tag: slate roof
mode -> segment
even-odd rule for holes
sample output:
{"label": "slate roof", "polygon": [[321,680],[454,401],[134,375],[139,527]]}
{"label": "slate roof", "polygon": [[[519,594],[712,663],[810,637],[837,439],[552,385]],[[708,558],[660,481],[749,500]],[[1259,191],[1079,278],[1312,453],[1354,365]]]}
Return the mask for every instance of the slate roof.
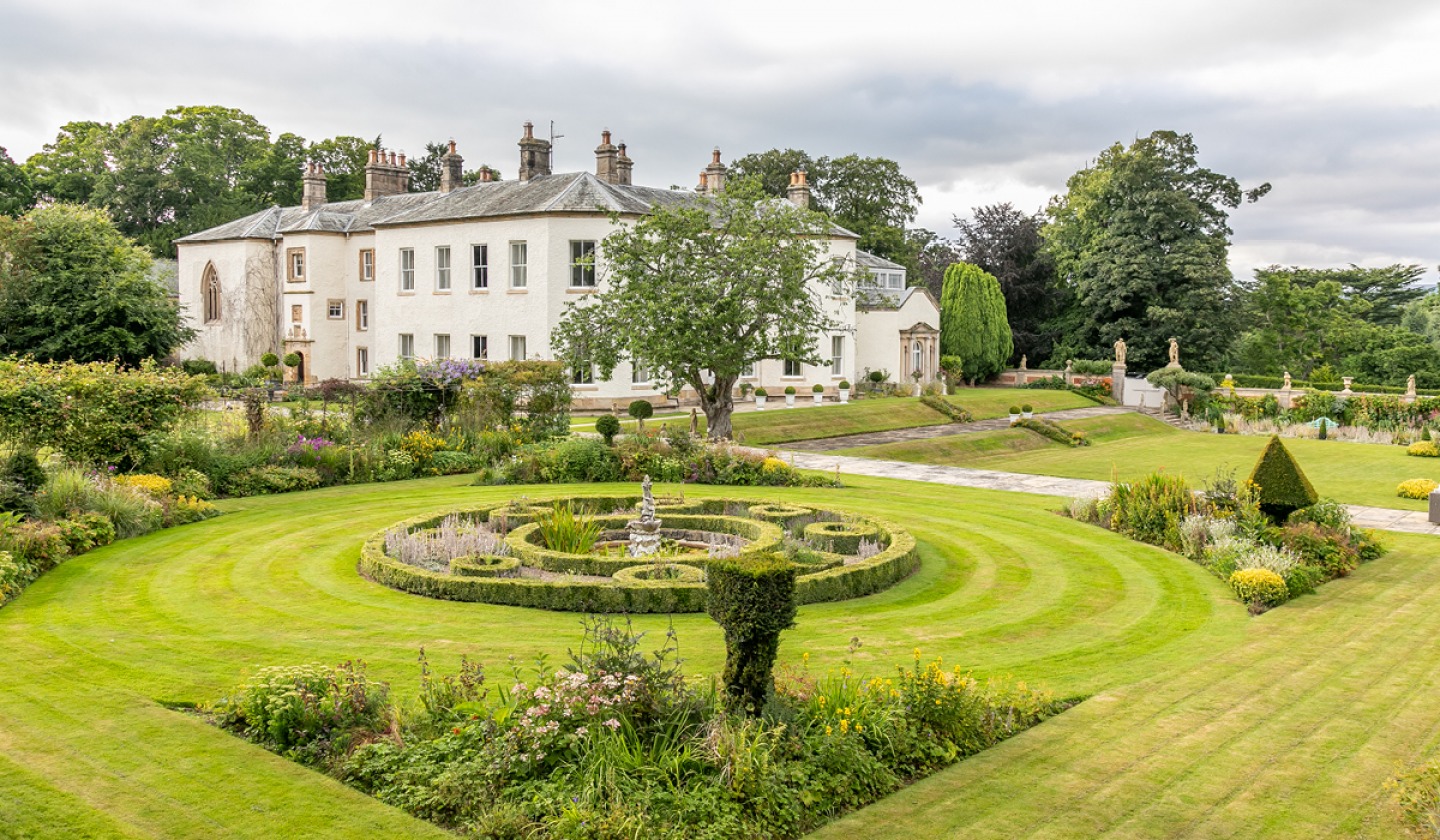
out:
{"label": "slate roof", "polygon": [[899,264],[862,250],[856,249],[856,262],[859,267],[892,271],[905,271],[905,267]]}
{"label": "slate roof", "polygon": [[[447,192],[408,193],[381,197],[369,202],[361,200],[328,203],[308,212],[299,207],[275,207],[175,240],[182,243],[246,239],[275,239],[287,233],[320,232],[351,233],[372,231],[377,226],[466,220],[545,213],[618,213],[644,215],[655,207],[694,202],[697,193],[640,186],[609,184],[586,172],[542,176],[526,182],[516,180],[481,183]],[[832,235],[858,239],[856,234],[832,224]],[[775,200],[781,205],[790,206],[783,198]]]}

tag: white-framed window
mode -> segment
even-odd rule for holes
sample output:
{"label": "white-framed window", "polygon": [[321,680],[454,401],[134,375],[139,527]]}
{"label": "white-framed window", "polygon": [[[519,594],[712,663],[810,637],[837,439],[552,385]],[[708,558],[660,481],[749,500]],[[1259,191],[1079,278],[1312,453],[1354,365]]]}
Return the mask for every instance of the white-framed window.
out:
{"label": "white-framed window", "polygon": [[451,338],[449,334],[436,334],[434,337],[434,359],[445,359],[450,358],[451,352]]}
{"label": "white-framed window", "polygon": [[482,335],[472,335],[472,359],[483,360],[488,358],[488,336]]}
{"label": "white-framed window", "polygon": [[643,360],[635,359],[632,362],[632,384],[645,384],[651,382],[652,378],[652,374],[650,370]]}
{"label": "white-framed window", "polygon": [[831,354],[832,364],[831,371],[833,376],[842,376],[844,372],[844,336],[841,335],[831,336]]}
{"label": "white-framed window", "polygon": [[923,368],[924,359],[922,343],[918,340],[913,340],[911,348],[912,373],[921,372]]}
{"label": "white-framed window", "polygon": [[361,249],[359,256],[359,281],[364,282],[373,281],[375,276],[375,258],[373,249]]}
{"label": "white-framed window", "polygon": [[414,335],[409,333],[403,333],[399,335],[399,355],[401,359],[413,359],[415,355],[415,346]]}
{"label": "white-framed window", "polygon": [[489,288],[488,265],[488,244],[471,245],[472,257],[472,290],[485,290]]}
{"label": "white-framed window", "polygon": [[287,250],[287,280],[294,282],[304,281],[305,276],[305,248],[292,248]]}
{"label": "white-framed window", "polygon": [[592,240],[570,240],[570,287],[575,288],[592,288],[596,286],[596,276],[595,257],[596,243]]}
{"label": "white-framed window", "polygon": [[749,362],[742,366],[740,374],[742,378],[755,378],[755,366],[754,362]]}
{"label": "white-framed window", "polygon": [[415,256],[413,248],[402,248],[399,252],[400,290],[409,292],[415,290]]}
{"label": "white-framed window", "polygon": [[344,305],[345,303],[343,299],[329,299],[327,302],[327,318],[333,320],[342,320],[345,318]]}
{"label": "white-framed window", "polygon": [[594,384],[594,367],[587,346],[581,344],[572,360],[571,371],[572,384],[585,385]]}
{"label": "white-framed window", "polygon": [[451,291],[451,248],[447,246],[437,246],[435,253],[436,265],[435,272],[435,285],[436,291]]}
{"label": "white-framed window", "polygon": [[528,247],[525,241],[510,242],[510,287],[517,289],[526,288],[528,284]]}
{"label": "white-framed window", "polygon": [[784,366],[782,375],[786,377],[799,377],[803,375],[803,366],[801,362],[797,360],[787,359],[784,362]]}
{"label": "white-framed window", "polygon": [[527,357],[526,337],[522,335],[511,335],[509,338],[509,357],[511,361],[524,361]]}
{"label": "white-framed window", "polygon": [[364,347],[357,347],[356,354],[356,368],[357,376],[361,377],[365,377],[369,375],[369,361],[368,348]]}
{"label": "white-framed window", "polygon": [[369,309],[367,300],[356,300],[356,327],[357,331],[366,331],[369,327]]}

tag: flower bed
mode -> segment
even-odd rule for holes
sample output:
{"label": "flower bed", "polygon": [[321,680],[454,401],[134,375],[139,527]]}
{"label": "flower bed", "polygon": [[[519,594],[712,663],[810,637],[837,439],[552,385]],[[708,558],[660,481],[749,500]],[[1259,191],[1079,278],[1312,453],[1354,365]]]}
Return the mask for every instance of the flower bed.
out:
{"label": "flower bed", "polygon": [[[362,545],[359,569],[365,577],[389,587],[427,597],[568,611],[648,613],[703,611],[705,604],[703,569],[709,558],[698,550],[636,558],[621,554],[561,552],[545,547],[539,522],[527,522],[503,535],[510,557],[450,559],[447,572],[442,564],[414,565],[386,553],[386,534],[431,530],[457,513],[471,521],[510,526],[505,517],[522,510],[532,514],[560,501],[583,508],[612,510],[638,502],[637,498],[604,497],[516,503],[431,514],[404,521],[374,534]],[[880,591],[904,579],[919,566],[914,537],[896,526],[869,518],[846,516],[812,508],[723,499],[658,507],[663,534],[702,543],[712,538],[721,551],[747,554],[789,549],[802,569],[795,586],[801,604],[854,598]],[[601,533],[621,530],[633,515],[613,513],[592,518]],[[642,570],[667,565],[680,569],[675,577],[659,576]],[[749,511],[744,515],[728,515],[714,511]],[[825,516],[838,521],[814,521]]]}

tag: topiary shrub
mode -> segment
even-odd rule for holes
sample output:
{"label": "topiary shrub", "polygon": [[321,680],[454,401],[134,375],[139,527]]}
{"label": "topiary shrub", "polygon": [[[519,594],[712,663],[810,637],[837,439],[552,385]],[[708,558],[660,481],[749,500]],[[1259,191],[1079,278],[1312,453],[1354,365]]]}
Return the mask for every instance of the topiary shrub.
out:
{"label": "topiary shrub", "polygon": [[1433,440],[1423,439],[1410,445],[1406,451],[1408,456],[1423,457],[1440,457],[1440,449]]}
{"label": "topiary shrub", "polygon": [[283,361],[286,367],[293,368],[297,368],[301,363],[302,358],[299,353],[292,352],[285,355],[282,361]]}
{"label": "topiary shrub", "polygon": [[1284,579],[1278,573],[1265,569],[1243,569],[1233,573],[1228,581],[1239,599],[1249,604],[1267,607],[1277,606],[1289,598],[1289,590]]}
{"label": "topiary shrub", "polygon": [[652,417],[654,413],[654,406],[647,400],[633,400],[627,408],[627,414],[638,421],[642,429],[643,427],[643,421]]}
{"label": "topiary shrub", "polygon": [[1404,498],[1422,500],[1426,499],[1440,484],[1434,480],[1425,478],[1417,478],[1401,482],[1397,487],[1397,496]]}
{"label": "topiary shrub", "polygon": [[1319,497],[1310,482],[1278,436],[1272,435],[1250,476],[1249,480],[1259,487],[1258,501],[1261,511],[1277,523],[1283,523],[1293,511],[1315,504]]}
{"label": "topiary shrub", "polygon": [[597,418],[595,426],[596,432],[600,434],[607,446],[613,445],[614,439],[621,429],[621,425],[619,419],[613,415],[607,414]]}
{"label": "topiary shrub", "polygon": [[773,665],[777,654],[780,633],[793,625],[797,611],[796,588],[797,567],[778,554],[768,553],[713,560],[708,565],[707,588],[707,612],[724,630],[727,654],[723,677],[728,704],[732,710],[758,717],[774,688]]}
{"label": "topiary shrub", "polygon": [[260,364],[267,368],[271,368],[275,367],[279,364],[280,360],[279,356],[274,353],[264,353],[260,359]]}

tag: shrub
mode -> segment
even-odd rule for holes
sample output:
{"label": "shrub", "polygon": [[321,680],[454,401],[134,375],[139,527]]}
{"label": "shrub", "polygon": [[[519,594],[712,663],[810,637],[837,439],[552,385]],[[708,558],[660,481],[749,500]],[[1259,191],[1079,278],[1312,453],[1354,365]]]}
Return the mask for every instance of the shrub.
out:
{"label": "shrub", "polygon": [[1019,415],[1022,413],[1019,405],[1011,404],[1013,405],[1009,406],[1008,413],[1013,416],[1014,415]]}
{"label": "shrub", "polygon": [[292,352],[286,354],[282,360],[285,366],[291,368],[297,368],[301,364],[302,358],[299,353]]}
{"label": "shrub", "polygon": [[260,363],[263,367],[270,368],[278,366],[280,362],[280,357],[276,354],[272,352],[266,352],[260,358]]}
{"label": "shrub", "polygon": [[1351,517],[1347,508],[1336,500],[1326,498],[1309,507],[1298,510],[1291,514],[1287,521],[1291,523],[1310,522],[1331,528],[1349,531],[1351,527]]}
{"label": "shrub", "polygon": [[1267,569],[1243,569],[1235,572],[1229,577],[1229,583],[1239,599],[1247,603],[1262,605],[1267,607],[1276,606],[1288,599],[1289,591],[1283,578],[1274,572]]}
{"label": "shrub", "polygon": [[106,517],[97,513],[80,513],[69,519],[58,520],[54,523],[67,546],[71,555],[77,555],[98,547],[110,544],[116,537],[116,530],[112,522]]}
{"label": "shrub", "polygon": [[1021,405],[1021,413],[1033,413],[1033,406],[1027,403]]}
{"label": "shrub", "polygon": [[607,446],[613,445],[615,436],[621,431],[621,425],[619,419],[611,414],[605,414],[597,418],[595,425],[596,432],[601,436]]}
{"label": "shrub", "polygon": [[36,576],[36,571],[32,567],[16,558],[11,552],[0,550],[0,605],[4,603],[18,595]]}
{"label": "shrub", "polygon": [[182,525],[204,520],[219,515],[218,507],[207,501],[193,496],[177,495],[167,508],[167,526]]}
{"label": "shrub", "polygon": [[1238,569],[1243,558],[1254,552],[1258,544],[1247,538],[1233,535],[1220,537],[1204,548],[1201,557],[1202,564],[1215,575],[1227,580]]}
{"label": "shrub", "polygon": [[796,390],[794,386],[786,386],[784,390],[784,394],[788,396],[792,396],[796,394]]}
{"label": "shrub", "polygon": [[1179,524],[1185,517],[1198,511],[1199,503],[1182,477],[1155,473],[1131,484],[1116,484],[1108,498],[1100,506],[1110,514],[1109,527],[1131,538],[1176,550],[1180,548]]}
{"label": "shrub", "polygon": [[1284,578],[1299,564],[1297,556],[1286,549],[1266,544],[1259,544],[1241,554],[1237,560],[1237,570],[1256,569],[1268,570]]}
{"label": "shrub", "polygon": [[142,535],[163,526],[164,508],[142,491],[106,480],[97,483],[96,491],[91,500],[91,510],[104,515],[114,524],[117,537],[122,539]]}
{"label": "shrub", "polygon": [[1347,531],[1331,528],[1313,523],[1295,523],[1283,527],[1280,538],[1281,544],[1300,559],[1301,563],[1322,570],[1328,578],[1343,577],[1358,568],[1360,556]]}
{"label": "shrub", "polygon": [[1440,836],[1440,761],[1432,761],[1386,783],[1386,788],[1390,790],[1405,822],[1414,829],[1417,835],[1432,837]]}
{"label": "shrub", "polygon": [[[651,402],[647,400],[633,400],[627,408],[627,414],[638,421],[642,421],[651,418],[654,413],[654,408]],[[759,393],[759,389],[757,389],[757,394]]]}
{"label": "shrub", "polygon": [[1419,457],[1440,457],[1440,448],[1433,440],[1424,439],[1411,444],[1407,448],[1407,455]]}
{"label": "shrub", "polygon": [[45,487],[36,497],[37,508],[43,517],[51,519],[63,518],[73,512],[87,511],[93,509],[94,501],[99,492],[95,482],[81,469],[70,467],[62,467],[51,474]]}
{"label": "shrub", "polygon": [[881,532],[875,524],[857,521],[845,522],[814,522],[804,526],[803,535],[812,545],[820,546],[833,553],[853,555],[857,553],[861,540],[877,541]]}
{"label": "shrub", "polygon": [[262,668],[251,681],[237,687],[210,708],[218,724],[259,744],[299,761],[314,764],[331,755],[342,754],[356,737],[383,730],[387,722],[388,685],[368,680],[363,662],[348,662],[331,668],[315,665]]}
{"label": "shrub", "polygon": [[1314,592],[1318,586],[1326,581],[1327,577],[1324,571],[1314,567],[1301,564],[1293,567],[1285,577],[1287,588],[1291,599]]}
{"label": "shrub", "polygon": [[114,480],[117,484],[135,488],[152,498],[160,498],[172,493],[172,482],[168,479],[159,475],[147,474],[131,474],[118,476]]}
{"label": "shrub", "polygon": [[322,482],[320,474],[313,468],[266,465],[244,469],[228,477],[225,487],[227,495],[240,497],[305,490],[319,487]]}
{"label": "shrub", "polygon": [[757,387],[754,392],[755,396],[760,397],[767,397],[768,393],[766,389],[762,387]]}
{"label": "shrub", "polygon": [[1293,511],[1313,505],[1318,501],[1318,495],[1298,464],[1277,435],[1272,435],[1251,473],[1249,480],[1259,487],[1259,504],[1262,511],[1277,523],[1284,522]]}
{"label": "shrub", "polygon": [[838,386],[839,390],[851,390],[851,383],[847,380],[841,380]]}
{"label": "shrub", "polygon": [[1022,428],[1038,433],[1047,438],[1072,447],[1089,446],[1090,442],[1081,432],[1068,430],[1056,422],[1043,418],[1021,418],[1012,422],[1011,427]]}
{"label": "shrub", "polygon": [[0,480],[14,483],[27,493],[34,494],[41,490],[46,483],[46,475],[38,460],[36,453],[33,449],[19,448],[12,452],[0,466]]}
{"label": "shrub", "polygon": [[727,656],[723,676],[728,704],[734,710],[758,717],[774,688],[773,669],[781,632],[793,625],[797,610],[796,587],[797,566],[772,553],[713,560],[708,566],[707,587],[707,612],[724,630]]}
{"label": "shrub", "polygon": [[1397,496],[1404,498],[1424,500],[1428,498],[1430,494],[1440,486],[1440,482],[1426,478],[1419,478],[1403,481],[1397,487]]}
{"label": "shrub", "polygon": [[16,560],[32,567],[37,575],[53,568],[71,554],[63,531],[55,524],[31,520],[8,526],[0,536],[0,550],[10,551]]}

